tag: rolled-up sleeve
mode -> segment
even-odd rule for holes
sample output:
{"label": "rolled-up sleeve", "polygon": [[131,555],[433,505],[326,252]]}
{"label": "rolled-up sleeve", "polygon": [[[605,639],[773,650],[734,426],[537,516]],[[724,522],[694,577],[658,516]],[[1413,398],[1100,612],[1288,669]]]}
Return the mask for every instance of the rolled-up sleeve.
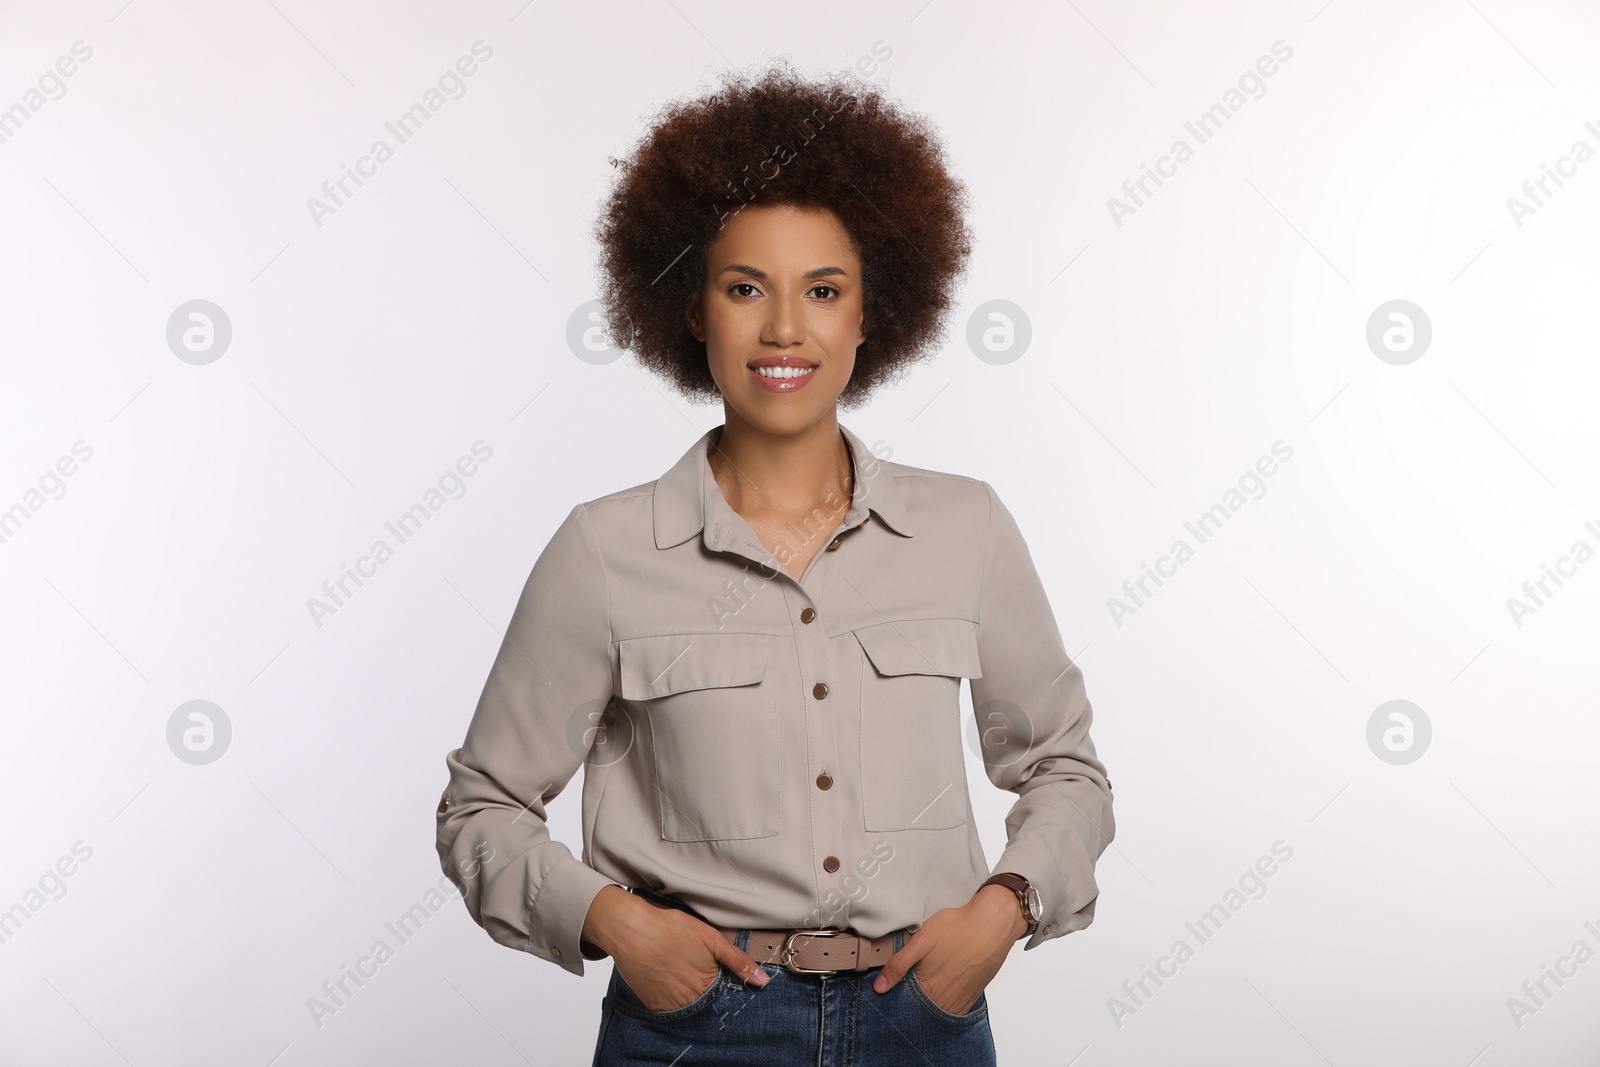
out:
{"label": "rolled-up sleeve", "polygon": [[445,755],[450,778],[436,814],[437,849],[444,871],[461,890],[470,915],[497,943],[531,953],[582,976],[584,960],[604,955],[579,938],[590,904],[605,884],[622,884],[594,870],[548,833],[546,803],[558,796],[583,763],[597,733],[592,729],[612,696],[611,628],[606,573],[590,516],[581,503],[564,520],[536,561],[512,615],[461,747]]}
{"label": "rolled-up sleeve", "polygon": [[1006,817],[1007,845],[990,873],[1013,872],[1025,877],[1040,891],[1044,912],[1025,949],[1090,925],[1098,893],[1094,866],[1115,833],[1110,784],[1089,735],[1092,713],[1081,671],[1068,657],[1044,588],[1017,523],[992,487],[985,482],[990,508],[985,544],[978,635],[982,676],[970,682],[987,775],[995,785],[1019,795]]}

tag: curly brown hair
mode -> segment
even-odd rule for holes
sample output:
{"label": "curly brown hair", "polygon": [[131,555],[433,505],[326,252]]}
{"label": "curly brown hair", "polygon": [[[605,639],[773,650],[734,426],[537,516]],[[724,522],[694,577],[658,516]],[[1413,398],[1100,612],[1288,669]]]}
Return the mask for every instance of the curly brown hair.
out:
{"label": "curly brown hair", "polygon": [[876,89],[841,72],[803,80],[781,59],[765,71],[723,71],[723,89],[704,97],[670,102],[655,116],[627,159],[610,159],[619,175],[592,231],[599,248],[600,302],[610,335],[648,371],[657,372],[692,402],[713,402],[721,396],[709,369],[705,343],[694,338],[684,319],[685,308],[702,290],[707,258],[727,219],[745,203],[827,208],[845,225],[862,264],[866,337],[839,405],[851,408],[880,386],[901,377],[906,367],[937,355],[945,318],[971,250],[966,187],[947,170],[939,140],[925,119],[894,106]]}

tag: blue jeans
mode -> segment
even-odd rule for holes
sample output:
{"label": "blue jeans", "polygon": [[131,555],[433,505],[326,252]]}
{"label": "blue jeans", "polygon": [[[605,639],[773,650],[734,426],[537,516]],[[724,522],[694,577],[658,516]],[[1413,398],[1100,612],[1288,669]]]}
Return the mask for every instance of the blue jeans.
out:
{"label": "blue jeans", "polygon": [[[885,994],[871,988],[882,967],[827,975],[797,974],[776,963],[759,964],[771,979],[766,987],[751,986],[720,964],[717,980],[692,1003],[663,1011],[650,1010],[614,969],[604,1000],[593,1067],[667,1067],[751,1067],[755,1065],[837,1067],[994,1067],[996,1054],[989,1023],[986,992],[969,1012],[957,1016],[935,1005],[917,980],[915,967]],[[750,929],[740,929],[735,943],[742,950],[748,950]],[[900,951],[907,936],[902,929],[894,934],[894,951]]]}

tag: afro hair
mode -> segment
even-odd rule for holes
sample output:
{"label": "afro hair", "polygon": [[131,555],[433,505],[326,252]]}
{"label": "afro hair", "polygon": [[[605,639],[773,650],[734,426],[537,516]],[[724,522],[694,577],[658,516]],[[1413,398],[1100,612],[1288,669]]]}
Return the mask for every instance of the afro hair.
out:
{"label": "afro hair", "polygon": [[824,208],[834,213],[850,235],[862,265],[866,339],[858,349],[854,372],[838,403],[847,409],[865,400],[879,385],[898,379],[905,367],[937,355],[955,286],[970,255],[966,187],[948,171],[937,136],[925,119],[892,105],[876,88],[843,73],[803,79],[781,58],[764,72],[724,71],[721,91],[664,105],[626,159],[609,160],[619,173],[592,231],[599,245],[600,301],[608,331],[646,370],[655,372],[693,403],[719,399],[704,344],[693,336],[684,319],[685,309],[703,290],[707,259],[727,220],[746,204]]}

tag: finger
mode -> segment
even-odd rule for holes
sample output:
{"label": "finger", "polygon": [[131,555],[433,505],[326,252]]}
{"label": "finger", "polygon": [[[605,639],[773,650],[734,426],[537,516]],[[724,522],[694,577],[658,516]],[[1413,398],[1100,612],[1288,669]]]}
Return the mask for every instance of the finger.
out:
{"label": "finger", "polygon": [[886,992],[901,980],[923,955],[922,946],[913,934],[912,939],[907,941],[900,951],[892,954],[873,983],[874,990],[879,993]]}
{"label": "finger", "polygon": [[749,954],[739,949],[719,934],[706,943],[713,956],[733,973],[748,983],[758,986],[765,986],[771,978]]}

